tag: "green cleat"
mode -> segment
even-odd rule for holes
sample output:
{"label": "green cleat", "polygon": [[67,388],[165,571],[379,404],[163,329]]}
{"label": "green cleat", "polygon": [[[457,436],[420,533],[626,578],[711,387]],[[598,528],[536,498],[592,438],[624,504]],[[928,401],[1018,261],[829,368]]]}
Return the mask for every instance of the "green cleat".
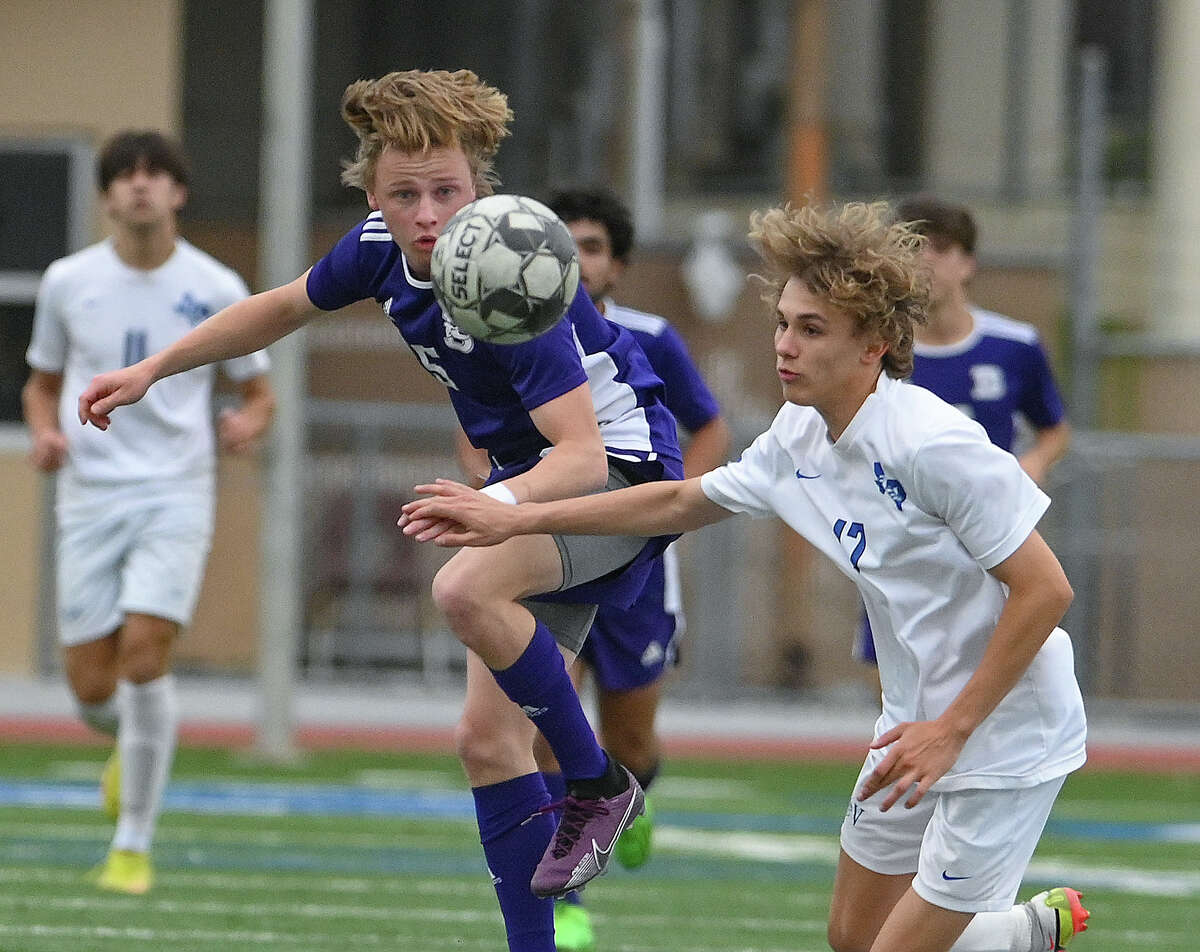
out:
{"label": "green cleat", "polygon": [[587,909],[579,904],[560,901],[555,903],[554,912],[555,943],[558,952],[595,952],[595,935]]}
{"label": "green cleat", "polygon": [[1034,949],[1049,952],[1062,952],[1076,934],[1087,930],[1090,912],[1082,906],[1082,894],[1070,887],[1057,887],[1035,895],[1026,904],[1035,923],[1034,932],[1036,938],[1040,927],[1042,938],[1040,944],[1035,937]]}
{"label": "green cleat", "polygon": [[101,806],[103,813],[110,819],[116,822],[120,813],[120,792],[121,772],[119,752],[115,746],[101,772],[100,785]]}
{"label": "green cleat", "polygon": [[626,869],[636,869],[645,864],[651,854],[653,825],[653,813],[649,797],[645,802],[645,810],[621,836],[616,845],[615,852],[619,863]]}
{"label": "green cleat", "polygon": [[146,894],[151,888],[153,877],[148,854],[123,850],[112,850],[101,865],[91,871],[87,878],[102,890],[137,895]]}

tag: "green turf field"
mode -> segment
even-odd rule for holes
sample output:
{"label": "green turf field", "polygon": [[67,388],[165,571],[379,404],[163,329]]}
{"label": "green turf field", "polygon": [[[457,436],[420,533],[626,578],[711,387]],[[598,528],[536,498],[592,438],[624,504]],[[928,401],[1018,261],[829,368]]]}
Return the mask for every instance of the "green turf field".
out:
{"label": "green turf field", "polygon": [[[238,952],[273,949],[301,952],[503,950],[503,935],[457,762],[448,756],[321,753],[292,768],[270,768],[224,752],[181,749],[155,851],[158,883],[147,897],[117,897],[95,891],[81,875],[104,854],[112,828],[98,812],[95,785],[105,753],[101,748],[6,746],[0,756],[0,947],[3,952],[143,952]],[[848,765],[675,760],[653,792],[658,822],[656,855],[640,872],[617,869],[586,891],[603,952],[806,952],[825,949],[824,922],[837,847],[836,834],[856,767]],[[1145,949],[1191,952],[1200,933],[1200,777],[1084,772],[1067,782],[1021,895],[1064,881],[1084,889],[1094,927],[1071,948],[1088,952]]]}

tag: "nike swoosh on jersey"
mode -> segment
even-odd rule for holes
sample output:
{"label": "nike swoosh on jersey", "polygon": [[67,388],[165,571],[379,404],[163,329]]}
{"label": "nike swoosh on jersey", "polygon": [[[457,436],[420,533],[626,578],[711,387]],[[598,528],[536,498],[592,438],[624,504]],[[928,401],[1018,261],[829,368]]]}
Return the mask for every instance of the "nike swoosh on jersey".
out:
{"label": "nike swoosh on jersey", "polygon": [[947,870],[943,870],[942,877],[945,881],[958,881],[972,878],[969,876],[950,876]]}
{"label": "nike swoosh on jersey", "polygon": [[813,479],[820,478],[821,474],[815,474],[811,475],[805,474],[799,469],[794,473],[798,479]]}

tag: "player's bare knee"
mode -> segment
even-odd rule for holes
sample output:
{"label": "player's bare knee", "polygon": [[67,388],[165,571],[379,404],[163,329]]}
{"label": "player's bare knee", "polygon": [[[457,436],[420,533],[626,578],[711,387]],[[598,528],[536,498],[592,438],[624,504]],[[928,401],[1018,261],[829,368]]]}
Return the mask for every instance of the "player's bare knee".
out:
{"label": "player's bare knee", "polygon": [[85,705],[102,705],[111,698],[115,692],[116,682],[115,675],[109,676],[107,672],[100,672],[89,675],[76,675],[69,678],[71,688],[78,702]]}
{"label": "player's bare knee", "polygon": [[866,939],[845,928],[843,923],[831,917],[827,930],[827,941],[832,952],[869,952],[872,943],[870,939]]}
{"label": "player's bare knee", "polygon": [[434,577],[431,592],[434,603],[447,619],[453,629],[459,632],[461,623],[477,615],[485,607],[479,584],[472,584],[468,574],[461,571],[452,561],[443,566]]}
{"label": "player's bare knee", "polygon": [[506,736],[492,725],[477,718],[464,717],[457,723],[454,733],[455,751],[469,776],[489,773],[512,762],[513,739]]}

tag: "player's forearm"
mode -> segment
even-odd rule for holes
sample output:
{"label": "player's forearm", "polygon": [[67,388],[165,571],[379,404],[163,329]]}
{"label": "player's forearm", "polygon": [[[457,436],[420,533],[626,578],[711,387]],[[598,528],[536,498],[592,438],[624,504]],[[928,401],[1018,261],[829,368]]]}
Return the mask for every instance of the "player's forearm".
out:
{"label": "player's forearm", "polygon": [[731,436],[729,428],[724,419],[719,415],[692,433],[684,454],[684,470],[686,477],[699,476],[727,462]]}
{"label": "player's forearm", "polygon": [[561,440],[529,470],[504,482],[519,502],[553,500],[592,493],[604,488],[608,477],[608,462],[604,447],[599,439]]}
{"label": "player's forearm", "polygon": [[710,501],[701,490],[699,478],[681,481],[669,480],[650,482],[624,489],[520,507],[523,533],[653,536],[688,531],[720,520],[732,513]]}
{"label": "player's forearm", "polygon": [[251,422],[255,438],[265,432],[273,417],[276,405],[275,395],[268,378],[263,375],[245,382],[242,386],[242,400],[239,410]]}
{"label": "player's forearm", "polygon": [[1065,456],[1070,443],[1070,427],[1065,421],[1054,426],[1037,431],[1034,444],[1021,458],[1021,462],[1026,471],[1040,473],[1043,477]]}
{"label": "player's forearm", "polygon": [[186,335],[167,348],[147,359],[154,381],[204,365],[245,355],[264,348],[302,326],[314,312],[305,295],[302,301],[296,297],[296,282],[240,300],[207,319]]}
{"label": "player's forearm", "polygon": [[34,372],[22,390],[22,402],[23,416],[27,426],[34,436],[44,432],[54,432],[61,430],[58,412],[58,406],[61,390],[61,377],[57,386],[45,380],[42,374]]}
{"label": "player's forearm", "polygon": [[1018,682],[1070,605],[1071,592],[1064,576],[1059,584],[1057,579],[1048,578],[1041,583],[1012,589],[978,668],[959,694],[939,719],[951,727],[964,741],[1000,703]]}

